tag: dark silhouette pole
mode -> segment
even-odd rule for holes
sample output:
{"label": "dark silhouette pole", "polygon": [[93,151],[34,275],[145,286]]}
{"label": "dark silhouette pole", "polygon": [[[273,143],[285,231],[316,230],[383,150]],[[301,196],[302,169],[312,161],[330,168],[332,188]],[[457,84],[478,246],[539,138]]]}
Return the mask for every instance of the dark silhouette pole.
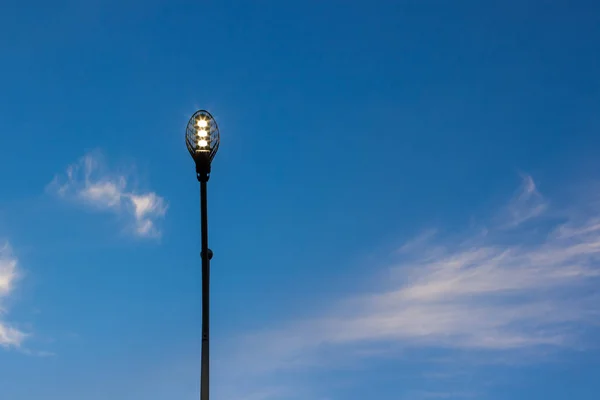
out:
{"label": "dark silhouette pole", "polygon": [[202,270],[202,327],[201,362],[201,400],[209,400],[209,324],[210,322],[209,317],[210,307],[209,302],[210,298],[209,294],[210,286],[210,260],[212,257],[212,252],[208,247],[207,194],[207,185],[208,175],[198,176],[200,181],[201,213],[201,248]]}
{"label": "dark silhouette pole", "polygon": [[210,311],[210,261],[213,255],[212,251],[208,248],[208,221],[207,198],[207,183],[210,177],[211,163],[218,148],[220,136],[216,122],[210,113],[201,109],[195,113],[188,123],[186,131],[186,145],[195,162],[197,179],[200,183],[200,203],[201,237],[202,285],[202,331],[201,354],[201,400],[209,400],[209,327],[210,321],[209,317]]}

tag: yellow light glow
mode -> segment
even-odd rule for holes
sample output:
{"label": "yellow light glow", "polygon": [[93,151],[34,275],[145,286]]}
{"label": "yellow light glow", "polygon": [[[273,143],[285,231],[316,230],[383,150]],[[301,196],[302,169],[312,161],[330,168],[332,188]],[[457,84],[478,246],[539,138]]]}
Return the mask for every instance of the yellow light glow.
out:
{"label": "yellow light glow", "polygon": [[198,121],[198,125],[200,128],[204,128],[208,126],[208,122],[206,120],[202,119],[201,119],[199,120]]}
{"label": "yellow light glow", "polygon": [[206,130],[202,129],[199,129],[197,132],[198,136],[201,137],[206,137],[207,135],[207,134]]}
{"label": "yellow light glow", "polygon": [[198,146],[201,147],[206,147],[208,144],[209,143],[205,140],[199,140],[198,142]]}

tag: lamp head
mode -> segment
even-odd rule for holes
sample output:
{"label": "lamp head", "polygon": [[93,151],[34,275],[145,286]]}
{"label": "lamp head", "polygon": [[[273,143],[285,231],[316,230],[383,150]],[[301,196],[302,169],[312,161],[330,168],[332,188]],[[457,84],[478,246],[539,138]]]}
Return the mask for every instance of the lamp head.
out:
{"label": "lamp head", "polygon": [[210,166],[219,146],[220,136],[217,124],[213,116],[208,111],[202,110],[195,112],[188,122],[185,136],[186,146],[196,165],[197,177],[199,181],[208,180],[210,172]]}

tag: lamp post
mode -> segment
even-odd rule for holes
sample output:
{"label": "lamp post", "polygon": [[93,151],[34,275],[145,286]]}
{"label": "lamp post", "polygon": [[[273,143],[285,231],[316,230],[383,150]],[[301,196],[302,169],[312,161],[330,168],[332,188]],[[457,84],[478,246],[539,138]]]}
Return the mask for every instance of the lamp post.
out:
{"label": "lamp post", "polygon": [[202,277],[202,331],[201,354],[201,400],[209,400],[209,299],[210,261],[213,255],[212,251],[208,247],[207,195],[207,183],[210,177],[211,163],[219,147],[220,135],[216,121],[208,111],[200,110],[193,114],[187,125],[185,139],[187,148],[196,165],[196,175],[200,185],[201,245]]}

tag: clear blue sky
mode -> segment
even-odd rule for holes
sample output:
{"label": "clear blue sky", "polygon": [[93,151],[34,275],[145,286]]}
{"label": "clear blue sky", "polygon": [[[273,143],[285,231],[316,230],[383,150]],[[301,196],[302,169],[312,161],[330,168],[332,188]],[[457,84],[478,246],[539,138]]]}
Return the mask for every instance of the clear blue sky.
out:
{"label": "clear blue sky", "polygon": [[598,399],[600,274],[600,8],[596,1],[259,1],[3,1],[0,7],[0,396],[1,400],[190,400],[199,398],[200,292],[198,185],[183,139],[187,119],[199,108],[209,109],[220,125],[222,140],[209,185],[210,246],[215,252],[212,267],[212,391],[214,400],[503,399]]}

